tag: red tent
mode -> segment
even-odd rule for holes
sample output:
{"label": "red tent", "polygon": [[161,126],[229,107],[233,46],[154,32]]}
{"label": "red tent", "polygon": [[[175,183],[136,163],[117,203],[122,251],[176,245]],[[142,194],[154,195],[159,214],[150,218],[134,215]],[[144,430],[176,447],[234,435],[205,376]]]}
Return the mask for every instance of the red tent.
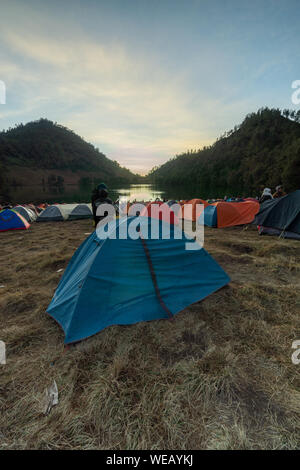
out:
{"label": "red tent", "polygon": [[197,205],[203,205],[205,209],[205,207],[210,204],[206,201],[201,199],[191,199],[193,200],[186,201],[182,201],[181,204],[182,205],[180,218],[187,220],[189,220],[196,221],[199,217],[203,209],[203,207],[197,207]]}
{"label": "red tent", "polygon": [[178,218],[170,208],[168,205],[163,202],[158,201],[156,202],[150,202],[142,211],[140,215],[143,216],[156,218],[163,221],[168,222],[171,224],[179,225],[179,220]]}

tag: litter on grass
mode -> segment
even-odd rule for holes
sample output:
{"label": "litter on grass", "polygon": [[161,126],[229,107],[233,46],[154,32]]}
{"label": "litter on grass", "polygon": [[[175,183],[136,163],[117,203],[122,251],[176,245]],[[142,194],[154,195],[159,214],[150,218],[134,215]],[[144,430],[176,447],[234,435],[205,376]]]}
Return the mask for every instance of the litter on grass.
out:
{"label": "litter on grass", "polygon": [[53,407],[58,404],[58,390],[56,382],[55,383],[55,379],[52,384],[49,388],[45,390],[45,396],[43,410],[44,415],[48,415]]}

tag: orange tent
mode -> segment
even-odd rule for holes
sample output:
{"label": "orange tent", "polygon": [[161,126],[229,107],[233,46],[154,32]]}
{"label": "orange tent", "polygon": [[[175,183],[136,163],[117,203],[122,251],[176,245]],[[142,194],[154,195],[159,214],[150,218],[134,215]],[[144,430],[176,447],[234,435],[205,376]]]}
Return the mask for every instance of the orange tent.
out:
{"label": "orange tent", "polygon": [[248,197],[243,200],[245,201],[252,201],[257,202],[259,201],[255,198],[251,197]]}
{"label": "orange tent", "polygon": [[257,201],[245,201],[243,202],[218,202],[211,204],[211,205],[216,207],[217,213],[217,227],[219,228],[252,223],[256,214],[259,212],[260,206]]}
{"label": "orange tent", "polygon": [[[197,209],[197,204],[200,205],[200,204],[204,206],[204,208],[210,204],[206,201],[201,199],[191,199],[193,200],[186,201],[182,201],[181,204],[182,208],[181,209],[181,214],[178,216],[183,219],[188,220],[196,221],[199,217],[202,211],[199,207]],[[191,206],[186,206],[189,205]]]}
{"label": "orange tent", "polygon": [[142,211],[140,215],[143,216],[155,218],[169,223],[172,224],[178,225],[179,224],[179,220],[178,218],[168,205],[162,202],[150,202]]}

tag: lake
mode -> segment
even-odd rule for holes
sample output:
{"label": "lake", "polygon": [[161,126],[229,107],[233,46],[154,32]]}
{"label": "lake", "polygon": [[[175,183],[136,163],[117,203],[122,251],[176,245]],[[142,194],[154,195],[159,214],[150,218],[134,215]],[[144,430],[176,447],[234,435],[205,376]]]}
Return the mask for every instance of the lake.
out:
{"label": "lake", "polygon": [[[31,202],[35,203],[48,202],[46,203],[63,202],[69,203],[76,202],[89,202],[91,198],[91,193],[94,187],[90,185],[64,185],[61,187],[44,187],[40,185],[34,186],[20,186],[11,188],[10,195],[11,202],[15,204],[22,204]],[[202,197],[198,189],[190,186],[166,186],[164,187],[152,184],[132,184],[124,185],[119,186],[113,185],[109,188],[109,197],[114,201],[120,198],[126,198],[131,201],[144,201],[155,200],[156,198],[163,199],[191,199],[195,197]]]}

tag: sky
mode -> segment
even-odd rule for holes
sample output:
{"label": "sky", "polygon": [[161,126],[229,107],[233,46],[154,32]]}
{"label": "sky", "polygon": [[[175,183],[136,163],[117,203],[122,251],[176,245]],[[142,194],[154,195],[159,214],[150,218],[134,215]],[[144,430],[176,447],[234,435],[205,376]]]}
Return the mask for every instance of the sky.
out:
{"label": "sky", "polygon": [[297,0],[135,0],[2,0],[0,12],[0,83],[5,83],[6,103],[0,105],[0,130],[44,117],[68,127],[98,148],[109,157],[137,173],[146,174],[150,169],[187,150],[201,148],[214,142],[218,136],[241,122],[248,113],[257,111],[262,106],[297,109],[291,100],[293,81],[300,79],[300,4]]}

